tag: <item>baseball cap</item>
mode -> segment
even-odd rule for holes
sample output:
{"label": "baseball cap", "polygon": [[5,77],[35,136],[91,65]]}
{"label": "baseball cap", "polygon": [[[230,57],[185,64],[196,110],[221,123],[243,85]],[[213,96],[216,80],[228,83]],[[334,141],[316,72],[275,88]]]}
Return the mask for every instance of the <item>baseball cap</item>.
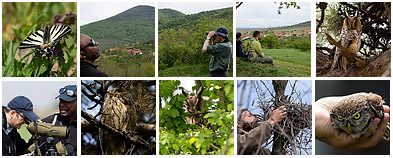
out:
{"label": "baseball cap", "polygon": [[63,88],[60,88],[59,93],[59,95],[54,99],[60,98],[66,101],[72,101],[76,99],[77,97],[77,86],[75,85],[68,85]]}
{"label": "baseball cap", "polygon": [[39,118],[33,111],[33,104],[27,97],[23,96],[17,96],[10,101],[7,106],[12,109],[19,112],[22,112],[27,119],[31,121],[35,121],[39,119]]}
{"label": "baseball cap", "polygon": [[228,37],[228,30],[224,27],[219,27],[216,32],[217,35],[225,37]]}

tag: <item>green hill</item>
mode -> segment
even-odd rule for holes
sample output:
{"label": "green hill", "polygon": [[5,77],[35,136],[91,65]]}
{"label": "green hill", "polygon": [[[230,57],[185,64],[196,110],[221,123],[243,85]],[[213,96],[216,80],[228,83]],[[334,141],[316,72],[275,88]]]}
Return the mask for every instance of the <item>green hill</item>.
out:
{"label": "green hill", "polygon": [[[170,28],[187,27],[194,27],[198,24],[199,24],[201,19],[205,18],[209,18],[212,22],[215,20],[219,20],[231,18],[232,20],[232,15],[233,9],[231,8],[222,8],[224,9],[220,9],[208,11],[204,11],[199,13],[182,16],[166,22],[164,21],[161,23],[159,23],[159,30],[161,30]],[[163,9],[159,9],[159,18],[159,19],[163,18],[160,15],[166,15],[164,14],[160,14],[160,11],[161,13]],[[165,16],[163,17],[165,20]]]}
{"label": "green hill", "polygon": [[158,12],[159,19],[158,20],[159,24],[167,23],[168,22],[174,19],[183,17],[184,15],[185,17],[185,14],[176,10],[171,9],[167,8],[163,9],[159,9]]}
{"label": "green hill", "polygon": [[101,50],[105,50],[111,48],[120,46],[136,42],[140,42],[148,40],[154,38],[155,32],[155,8],[151,6],[141,5],[127,10],[121,13],[106,19],[91,23],[81,26],[81,33],[86,34],[90,36],[100,43]]}

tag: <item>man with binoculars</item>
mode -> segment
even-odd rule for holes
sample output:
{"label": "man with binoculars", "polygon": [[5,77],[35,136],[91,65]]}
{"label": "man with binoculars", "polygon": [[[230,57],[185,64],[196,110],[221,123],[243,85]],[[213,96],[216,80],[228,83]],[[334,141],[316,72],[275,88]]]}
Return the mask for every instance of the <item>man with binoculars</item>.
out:
{"label": "man with binoculars", "polygon": [[[213,77],[228,77],[228,72],[229,68],[232,58],[232,45],[228,37],[228,30],[224,27],[220,27],[215,31],[211,31],[207,33],[207,37],[204,43],[202,50],[205,54],[206,53],[212,54],[212,58],[210,59],[209,66],[210,76]],[[213,37],[217,43],[218,44],[213,45],[213,41]]]}

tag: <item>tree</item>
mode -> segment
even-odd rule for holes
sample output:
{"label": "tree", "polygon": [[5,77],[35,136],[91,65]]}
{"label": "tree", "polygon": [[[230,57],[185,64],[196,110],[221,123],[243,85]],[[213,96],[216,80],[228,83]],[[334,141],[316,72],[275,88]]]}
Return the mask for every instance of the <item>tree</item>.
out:
{"label": "tree", "polygon": [[82,120],[82,154],[87,154],[91,155],[96,154],[155,154],[155,81],[123,81],[119,80],[113,81],[90,81],[84,80],[82,83],[82,117],[86,120]]}

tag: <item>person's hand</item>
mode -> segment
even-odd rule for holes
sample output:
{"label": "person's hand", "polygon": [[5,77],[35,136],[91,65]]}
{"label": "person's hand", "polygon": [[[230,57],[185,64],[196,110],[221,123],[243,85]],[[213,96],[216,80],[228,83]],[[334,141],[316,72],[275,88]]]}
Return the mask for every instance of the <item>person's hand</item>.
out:
{"label": "person's hand", "polygon": [[210,31],[208,35],[207,34],[207,38],[211,39],[215,34],[215,31]]}
{"label": "person's hand", "polygon": [[286,116],[286,110],[285,106],[283,106],[279,107],[279,108],[272,111],[268,120],[266,121],[268,122],[273,126],[277,123],[281,122]]}
{"label": "person's hand", "polygon": [[389,118],[389,114],[390,108],[384,105],[384,118],[382,121],[378,118],[374,118],[371,126],[365,134],[358,138],[354,138],[345,132],[340,130],[333,127],[330,117],[330,110],[338,104],[342,100],[353,95],[361,94],[362,93],[357,93],[351,95],[339,97],[328,97],[322,98],[315,102],[313,109],[315,112],[315,138],[326,143],[341,149],[360,149],[374,147],[382,138],[385,132],[388,122]]}

